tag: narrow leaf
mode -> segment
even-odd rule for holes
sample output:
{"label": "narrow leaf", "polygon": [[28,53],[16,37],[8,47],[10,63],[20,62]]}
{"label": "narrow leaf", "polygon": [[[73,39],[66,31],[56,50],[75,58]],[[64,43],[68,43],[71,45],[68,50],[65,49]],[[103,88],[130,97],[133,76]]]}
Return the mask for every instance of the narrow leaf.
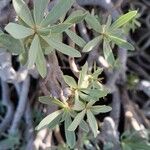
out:
{"label": "narrow leaf", "polygon": [[109,63],[107,64],[111,64],[109,65],[114,66],[115,62],[115,60],[114,56],[112,52],[112,50],[110,46],[108,41],[106,40],[108,39],[104,39],[103,44],[103,51],[105,60]]}
{"label": "narrow leaf", "polygon": [[61,33],[65,31],[70,27],[71,27],[71,24],[69,23],[59,23],[61,24],[51,26],[49,29],[51,30],[51,33],[56,33],[54,34],[58,33]]}
{"label": "narrow leaf", "polygon": [[89,84],[88,79],[88,63],[86,62],[82,68],[82,70],[80,71],[78,83],[78,88],[87,88],[88,84]]}
{"label": "narrow leaf", "polygon": [[89,128],[87,123],[83,120],[82,120],[79,126],[82,130],[88,133],[89,132]]}
{"label": "narrow leaf", "polygon": [[31,27],[35,26],[34,25],[34,22],[30,11],[26,3],[22,0],[13,0],[13,5],[15,10],[17,14],[25,23]]}
{"label": "narrow leaf", "polygon": [[48,96],[42,96],[38,98],[40,99],[39,100],[41,103],[50,105],[54,104],[58,106],[63,108],[64,107],[64,103],[63,103],[59,100],[55,98]]}
{"label": "narrow leaf", "polygon": [[41,22],[41,26],[46,26],[50,24],[52,25],[53,24],[61,17],[65,14],[67,13],[67,12],[71,7],[74,2],[74,0],[59,0],[59,2],[54,6],[45,19]]}
{"label": "narrow leaf", "polygon": [[37,34],[36,34],[33,39],[29,50],[28,59],[28,68],[31,68],[34,64],[36,60],[39,49],[39,42],[40,42]]}
{"label": "narrow leaf", "polygon": [[44,15],[44,10],[45,12],[46,7],[48,4],[49,0],[34,0],[34,17],[35,23],[39,25],[43,19]]}
{"label": "narrow leaf", "polygon": [[86,44],[82,51],[83,52],[88,52],[92,50],[93,50],[93,49],[97,44],[98,46],[98,42],[99,44],[101,40],[101,36],[99,36],[95,38]]}
{"label": "narrow leaf", "polygon": [[73,131],[77,128],[81,121],[81,119],[82,121],[85,115],[86,111],[87,110],[83,110],[83,111],[77,114],[77,115],[71,124],[68,129],[69,131]]}
{"label": "narrow leaf", "polygon": [[117,37],[110,35],[109,36],[109,37],[113,42],[119,46],[119,47],[124,48],[128,50],[133,50],[136,49],[132,46],[134,45],[132,45],[123,39],[121,39]]}
{"label": "narrow leaf", "polygon": [[97,106],[93,106],[92,105],[91,110],[94,115],[96,115],[100,113],[106,113],[112,110],[113,109],[109,106],[103,105],[95,105]]}
{"label": "narrow leaf", "polygon": [[39,124],[36,128],[36,130],[39,130],[47,126],[58,116],[62,113],[62,110],[58,110],[54,112],[45,117]]}
{"label": "narrow leaf", "polygon": [[120,17],[119,16],[119,20],[118,18],[111,26],[111,30],[112,28],[113,30],[119,28],[127,23],[137,15],[137,11],[131,11],[125,14]]}
{"label": "narrow leaf", "polygon": [[94,137],[96,137],[98,133],[98,128],[96,119],[93,114],[90,110],[87,110],[87,118],[90,128],[91,128],[94,135]]}
{"label": "narrow leaf", "polygon": [[75,33],[74,32],[70,30],[67,30],[65,31],[66,33],[74,43],[76,43],[78,46],[83,47],[86,45],[86,42],[80,37]]}
{"label": "narrow leaf", "polygon": [[22,39],[34,34],[34,31],[31,29],[21,25],[14,23],[9,23],[5,28],[6,31],[10,34],[16,39]]}
{"label": "narrow leaf", "polygon": [[77,10],[73,12],[72,11],[72,15],[71,13],[68,18],[65,20],[65,22],[73,24],[76,24],[80,22],[86,17],[87,13],[88,12],[84,12],[81,10]]}
{"label": "narrow leaf", "polygon": [[62,117],[62,113],[60,114],[55,118],[54,119],[54,120],[49,123],[47,127],[52,129],[56,127],[56,125],[59,125]]}
{"label": "narrow leaf", "polygon": [[77,85],[75,79],[73,77],[66,75],[63,76],[63,77],[65,81],[70,87],[77,88]]}
{"label": "narrow leaf", "polygon": [[70,148],[74,148],[76,141],[76,139],[74,131],[69,131],[68,128],[72,121],[70,116],[68,113],[65,120],[65,135],[67,143],[70,147]]}
{"label": "narrow leaf", "polygon": [[88,14],[85,19],[85,20],[89,26],[97,32],[99,33],[101,30],[101,26],[99,22],[95,16],[91,14]]}
{"label": "narrow leaf", "polygon": [[47,72],[46,62],[41,46],[39,42],[39,49],[37,55],[36,62],[36,66],[39,73],[43,78],[46,76]]}
{"label": "narrow leaf", "polygon": [[68,55],[72,57],[81,57],[81,56],[80,52],[79,52],[73,48],[69,46],[64,44],[61,42],[55,40],[51,38],[42,36],[42,37],[50,46],[64,54]]}
{"label": "narrow leaf", "polygon": [[53,99],[49,96],[42,96],[40,97],[39,98],[39,102],[43,103],[41,104],[52,105],[52,100],[50,99]]}
{"label": "narrow leaf", "polygon": [[79,99],[79,94],[77,90],[75,90],[75,102],[72,108],[74,110],[79,111],[83,111],[81,110],[85,109],[85,104],[81,101]]}

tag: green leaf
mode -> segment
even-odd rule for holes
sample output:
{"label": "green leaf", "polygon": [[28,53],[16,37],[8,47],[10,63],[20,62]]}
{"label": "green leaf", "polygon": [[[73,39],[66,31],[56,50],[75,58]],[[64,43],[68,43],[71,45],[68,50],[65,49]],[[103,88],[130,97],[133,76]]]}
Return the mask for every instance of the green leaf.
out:
{"label": "green leaf", "polygon": [[36,24],[39,25],[43,19],[44,15],[44,12],[48,4],[49,0],[34,0],[34,19]]}
{"label": "green leaf", "polygon": [[86,17],[87,13],[88,12],[84,12],[81,10],[77,10],[73,12],[69,15],[69,17],[65,20],[65,24],[66,23],[76,24],[80,22]]}
{"label": "green leaf", "polygon": [[13,0],[13,5],[15,10],[17,14],[25,23],[31,27],[35,26],[34,25],[34,22],[30,11],[26,3],[22,0]]}
{"label": "green leaf", "polygon": [[134,46],[129,43],[123,39],[121,39],[117,37],[110,35],[109,36],[109,37],[112,41],[113,42],[119,46],[119,47],[124,48],[128,50],[134,50],[135,49]]}
{"label": "green leaf", "polygon": [[106,113],[112,110],[113,109],[109,106],[103,105],[95,105],[97,106],[93,106],[92,105],[91,110],[94,115],[96,115],[100,113]]}
{"label": "green leaf", "polygon": [[22,39],[34,34],[34,31],[31,29],[21,25],[14,23],[9,23],[5,28],[6,31],[10,34],[16,39]]}
{"label": "green leaf", "polygon": [[131,11],[125,14],[120,17],[119,16],[119,20],[118,18],[111,26],[112,31],[113,30],[121,27],[127,23],[137,15],[137,11]]}
{"label": "green leaf", "polygon": [[59,23],[61,24],[51,26],[49,29],[51,30],[51,33],[55,33],[55,34],[64,32],[65,31],[70,27],[71,27],[71,24],[69,23]]}
{"label": "green leaf", "polygon": [[72,121],[70,116],[68,113],[65,120],[65,135],[67,143],[68,144],[70,148],[74,148],[76,141],[76,139],[74,131],[69,131],[68,128]]}
{"label": "green leaf", "polygon": [[105,28],[106,28],[105,30],[106,32],[109,28],[112,22],[112,18],[111,15],[109,15],[107,20]]}
{"label": "green leaf", "polygon": [[68,55],[72,57],[81,57],[81,56],[80,52],[79,52],[73,48],[67,45],[63,44],[63,43],[56,40],[52,38],[43,36],[42,37],[50,46],[64,54]]}
{"label": "green leaf", "polygon": [[39,42],[39,47],[37,55],[36,62],[35,61],[37,69],[40,75],[44,78],[45,77],[47,73],[47,69],[46,62],[42,49],[40,44]]}
{"label": "green leaf", "polygon": [[62,117],[62,113],[60,114],[55,118],[54,119],[53,121],[49,123],[47,127],[52,129],[56,127],[56,125],[60,124],[61,119]]}
{"label": "green leaf", "polygon": [[87,88],[88,84],[89,84],[88,79],[87,72],[88,74],[88,63],[86,62],[82,68],[82,70],[80,71],[78,83],[78,88]]}
{"label": "green leaf", "polygon": [[44,54],[47,55],[54,51],[54,49],[50,46],[49,46],[45,48]]}
{"label": "green leaf", "polygon": [[74,43],[76,43],[78,46],[83,47],[86,45],[86,42],[80,37],[75,33],[74,32],[70,30],[67,30],[65,31],[66,33]]}
{"label": "green leaf", "polygon": [[79,126],[81,129],[87,133],[89,132],[89,128],[87,123],[83,120],[82,120]]}
{"label": "green leaf", "polygon": [[24,52],[24,48],[23,45],[20,40],[18,40],[7,34],[0,34],[0,47],[4,47],[4,48],[8,49],[9,52],[16,54],[20,54]]}
{"label": "green leaf", "polygon": [[93,49],[97,44],[98,46],[98,42],[99,44],[101,40],[101,36],[99,36],[95,38],[87,43],[83,49],[82,52],[88,52],[92,50],[93,50]]}
{"label": "green leaf", "polygon": [[99,22],[95,16],[89,13],[86,17],[85,20],[89,26],[97,32],[99,33],[101,30],[101,26]]}
{"label": "green leaf", "polygon": [[102,73],[103,69],[101,68],[99,68],[95,71],[94,72],[92,75],[93,78],[96,79],[97,79],[100,74]]}
{"label": "green leaf", "polygon": [[90,128],[91,128],[94,135],[94,137],[96,137],[98,133],[98,128],[96,119],[93,114],[90,110],[87,110],[87,118]]}
{"label": "green leaf", "polygon": [[65,81],[70,87],[77,88],[77,85],[75,79],[73,77],[66,75],[63,76],[63,77]]}
{"label": "green leaf", "polygon": [[50,105],[54,104],[58,106],[63,108],[65,106],[64,103],[63,103],[59,100],[55,98],[48,96],[43,96],[39,97],[39,100],[41,103]]}
{"label": "green leaf", "polygon": [[62,113],[62,109],[60,110],[58,110],[50,114],[43,119],[36,128],[36,130],[39,130],[47,126],[57,117]]}
{"label": "green leaf", "polygon": [[99,98],[105,97],[108,93],[108,90],[104,88],[105,89],[84,89],[81,91],[88,95],[92,98],[94,98],[92,99],[97,101]]}
{"label": "green leaf", "polygon": [[104,39],[103,44],[103,51],[105,60],[109,63],[107,64],[111,64],[109,65],[114,66],[115,62],[115,60],[114,56],[112,52],[112,50],[108,41],[106,40],[108,39]]}
{"label": "green leaf", "polygon": [[73,121],[70,125],[68,129],[70,131],[74,131],[78,126],[83,119],[85,115],[86,111],[85,108],[82,112],[78,113],[74,120]]}
{"label": "green leaf", "polygon": [[53,24],[61,17],[65,14],[67,13],[67,12],[71,7],[74,2],[74,0],[59,0],[59,2],[54,6],[45,19],[41,22],[41,26],[46,26],[50,24],[52,25]]}
{"label": "green leaf", "polygon": [[66,105],[62,102],[59,100],[55,98],[52,99],[52,103],[53,103],[59,106],[60,107],[64,108]]}
{"label": "green leaf", "polygon": [[52,98],[49,96],[43,96],[39,97],[39,102],[41,102],[43,104],[52,105]]}
{"label": "green leaf", "polygon": [[33,39],[29,50],[28,57],[28,68],[31,68],[34,64],[36,60],[39,49],[39,41],[40,43],[38,35],[36,34]]}
{"label": "green leaf", "polygon": [[28,53],[29,52],[25,51],[24,52],[20,54],[18,60],[19,58],[19,62],[22,64],[20,65],[25,65],[27,63],[28,59]]}
{"label": "green leaf", "polygon": [[75,90],[75,102],[72,108],[74,110],[79,111],[83,111],[81,110],[85,109],[85,105],[81,100],[80,102],[78,92],[79,91]]}

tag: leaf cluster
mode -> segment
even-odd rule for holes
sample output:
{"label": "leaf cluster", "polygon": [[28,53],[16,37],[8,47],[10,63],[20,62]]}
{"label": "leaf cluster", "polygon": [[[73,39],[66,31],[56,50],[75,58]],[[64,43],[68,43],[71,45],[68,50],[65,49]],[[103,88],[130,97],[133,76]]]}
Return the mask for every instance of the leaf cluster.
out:
{"label": "leaf cluster", "polygon": [[100,82],[99,75],[101,74],[102,70],[103,69],[96,69],[91,73],[88,72],[88,64],[86,63],[82,68],[80,72],[78,82],[72,77],[70,76],[64,75],[64,79],[66,83],[67,83],[71,90],[71,96],[65,101],[67,102],[62,102],[58,99],[47,96],[40,97],[40,102],[50,105],[56,105],[61,108],[60,109],[50,114],[43,119],[37,127],[36,129],[39,130],[45,127],[49,127],[52,128],[61,123],[64,122],[65,128],[65,132],[67,143],[70,147],[74,147],[76,138],[75,137],[75,132],[73,132],[77,129],[78,125],[83,131],[88,132],[89,132],[89,127],[90,127],[94,135],[94,137],[96,137],[98,133],[98,125],[95,116],[96,115],[100,113],[105,113],[110,111],[111,107],[110,106],[102,105],[97,105],[96,102],[101,98],[107,95],[109,93],[108,92],[107,88],[103,86]]}
{"label": "leaf cluster", "polygon": [[[122,136],[121,137],[121,145],[123,150],[149,150],[150,148],[150,144],[149,140],[150,140],[149,138],[150,132],[147,130],[143,131],[128,131],[124,132]],[[148,135],[146,136],[142,136],[142,132],[144,132],[145,135]]]}
{"label": "leaf cluster", "polygon": [[[84,40],[73,32],[70,29],[73,24],[81,21],[85,18],[86,14],[87,13],[80,10],[73,12],[65,21],[61,21],[61,17],[67,13],[67,12],[71,7],[74,2],[74,0],[60,0],[52,9],[46,16],[45,13],[44,13],[49,1],[47,0],[35,0],[34,2],[34,6],[33,11],[30,11],[28,7],[24,1],[22,0],[13,0],[13,5],[18,17],[18,23],[9,23],[5,28],[6,31],[10,34],[12,39],[18,39],[18,44],[21,40],[22,41],[25,49],[22,53],[22,54],[26,53],[26,55],[22,55],[22,57],[27,56],[27,60],[28,68],[30,68],[35,64],[38,71],[42,77],[45,77],[47,73],[46,66],[46,61],[44,57],[44,55],[51,53],[52,51],[57,50],[62,53],[66,55],[68,55],[72,57],[79,57],[81,56],[80,52],[73,48],[61,42],[61,37],[63,32],[65,32],[77,45],[82,47],[86,44]],[[15,50],[11,49],[13,53],[17,51],[19,55],[21,53],[20,52],[17,47]],[[8,37],[7,40],[9,40]],[[13,43],[15,42],[14,40]]]}

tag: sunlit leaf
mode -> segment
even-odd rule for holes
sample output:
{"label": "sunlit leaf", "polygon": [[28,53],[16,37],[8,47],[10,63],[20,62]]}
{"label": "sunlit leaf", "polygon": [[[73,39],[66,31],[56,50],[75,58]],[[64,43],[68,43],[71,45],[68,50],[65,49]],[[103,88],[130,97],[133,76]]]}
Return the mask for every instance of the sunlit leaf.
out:
{"label": "sunlit leaf", "polygon": [[108,39],[104,39],[103,44],[103,49],[104,57],[108,63],[112,66],[114,66],[115,61],[114,54],[113,56],[112,50],[108,41],[106,40]]}
{"label": "sunlit leaf", "polygon": [[118,18],[111,26],[111,30],[112,28],[113,30],[117,28],[119,28],[126,24],[127,23],[137,15],[137,11],[131,11],[127,13]]}
{"label": "sunlit leaf", "polygon": [[72,57],[81,57],[81,56],[80,52],[79,52],[73,48],[58,41],[57,41],[54,39],[48,37],[42,36],[42,37],[50,46],[64,54],[68,55]]}
{"label": "sunlit leaf", "polygon": [[89,132],[89,128],[87,123],[86,123],[83,119],[79,125],[80,128],[84,131],[88,133]]}
{"label": "sunlit leaf", "polygon": [[50,99],[53,99],[49,96],[41,96],[40,98],[39,96],[39,101],[43,104],[52,105],[52,100]]}
{"label": "sunlit leaf", "polygon": [[62,117],[62,113],[58,115],[54,120],[49,123],[47,127],[51,129],[55,128],[58,124],[59,125]]}
{"label": "sunlit leaf", "polygon": [[109,36],[109,37],[112,41],[113,42],[119,46],[119,47],[124,48],[128,50],[134,50],[135,49],[134,46],[129,43],[123,39],[121,39],[117,37],[110,35]]}
{"label": "sunlit leaf", "polygon": [[34,34],[34,31],[31,29],[21,25],[14,23],[9,23],[5,28],[5,30],[15,38],[18,39],[22,39],[29,36]]}
{"label": "sunlit leaf", "polygon": [[58,33],[61,33],[65,31],[70,27],[71,27],[71,24],[69,23],[59,23],[61,24],[51,26],[49,29],[51,30],[51,33],[56,33],[54,34]]}
{"label": "sunlit leaf", "polygon": [[94,115],[96,115],[100,113],[106,113],[112,110],[113,109],[109,106],[103,105],[95,105],[97,106],[93,106],[92,105],[91,110]]}
{"label": "sunlit leaf", "polygon": [[78,88],[87,88],[88,84],[89,84],[88,79],[87,72],[88,74],[88,64],[87,61],[84,65],[83,67],[82,65],[82,70],[80,71],[78,83]]}
{"label": "sunlit leaf", "polygon": [[97,36],[99,37],[96,37],[92,40],[86,44],[82,51],[83,52],[88,52],[94,49],[94,47],[98,45],[99,44],[101,40],[101,36]]}
{"label": "sunlit leaf", "polygon": [[38,52],[40,47],[39,46],[39,41],[40,43],[38,35],[36,34],[33,39],[29,50],[28,59],[28,68],[31,68],[34,64],[36,60]]}
{"label": "sunlit leaf", "polygon": [[48,126],[52,121],[62,113],[62,110],[58,110],[54,112],[45,117],[39,124],[36,128],[36,130],[39,130],[43,128]]}
{"label": "sunlit leaf", "polygon": [[77,88],[77,84],[74,78],[70,76],[66,75],[63,76],[63,77],[65,81],[70,87]]}
{"label": "sunlit leaf", "polygon": [[79,95],[77,89],[75,92],[75,102],[72,108],[74,110],[79,111],[83,111],[81,110],[85,109],[85,104],[81,101],[79,99]]}
{"label": "sunlit leaf", "polygon": [[99,68],[95,71],[94,72],[92,75],[93,78],[97,79],[100,74],[102,73],[103,69],[101,68]]}
{"label": "sunlit leaf", "polygon": [[74,43],[76,43],[78,46],[83,47],[86,45],[86,42],[79,36],[74,32],[70,30],[67,30],[65,31],[66,33]]}
{"label": "sunlit leaf", "polygon": [[73,24],[76,24],[80,22],[86,17],[87,14],[88,13],[81,10],[75,10],[77,11],[73,11],[65,21],[65,22]]}
{"label": "sunlit leaf", "polygon": [[34,0],[34,19],[36,24],[40,24],[43,19],[44,13],[45,10],[47,5],[48,5],[49,0]]}
{"label": "sunlit leaf", "polygon": [[44,78],[46,76],[47,72],[46,62],[41,46],[39,42],[39,48],[36,59],[36,63],[35,61],[37,69],[40,75]]}
{"label": "sunlit leaf", "polygon": [[68,128],[72,121],[72,120],[69,114],[66,116],[65,123],[65,135],[67,143],[70,147],[70,148],[74,148],[76,141],[76,139],[74,131],[69,131]]}
{"label": "sunlit leaf", "polygon": [[99,22],[95,16],[91,14],[88,14],[85,19],[85,20],[89,26],[97,32],[99,33],[101,29],[101,26]]}
{"label": "sunlit leaf", "polygon": [[81,111],[83,112],[78,113],[74,120],[73,121],[70,125],[68,129],[69,131],[73,131],[77,128],[81,121],[81,119],[82,121],[85,115],[86,111],[86,110]]}
{"label": "sunlit leaf", "polygon": [[41,23],[41,26],[46,26],[50,24],[52,25],[53,24],[61,17],[65,14],[67,13],[67,12],[71,7],[74,2],[74,0],[60,0],[52,9],[47,16]]}
{"label": "sunlit leaf", "polygon": [[93,114],[90,110],[87,110],[87,118],[90,128],[91,128],[94,135],[94,137],[96,137],[98,133],[98,128],[96,119]]}
{"label": "sunlit leaf", "polygon": [[13,5],[15,10],[17,14],[25,23],[31,27],[35,26],[34,25],[34,22],[30,11],[26,3],[22,0],[13,0]]}

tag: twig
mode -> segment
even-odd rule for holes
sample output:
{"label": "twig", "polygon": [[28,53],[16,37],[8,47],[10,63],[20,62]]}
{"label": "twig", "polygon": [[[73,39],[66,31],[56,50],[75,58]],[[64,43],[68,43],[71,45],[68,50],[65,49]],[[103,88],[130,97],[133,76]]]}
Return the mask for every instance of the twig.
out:
{"label": "twig", "polygon": [[19,125],[21,119],[24,113],[26,106],[28,98],[26,97],[28,97],[28,93],[30,85],[30,77],[28,76],[23,83],[20,95],[17,109],[15,113],[14,119],[12,123],[11,127],[9,131],[10,134],[15,134]]}

